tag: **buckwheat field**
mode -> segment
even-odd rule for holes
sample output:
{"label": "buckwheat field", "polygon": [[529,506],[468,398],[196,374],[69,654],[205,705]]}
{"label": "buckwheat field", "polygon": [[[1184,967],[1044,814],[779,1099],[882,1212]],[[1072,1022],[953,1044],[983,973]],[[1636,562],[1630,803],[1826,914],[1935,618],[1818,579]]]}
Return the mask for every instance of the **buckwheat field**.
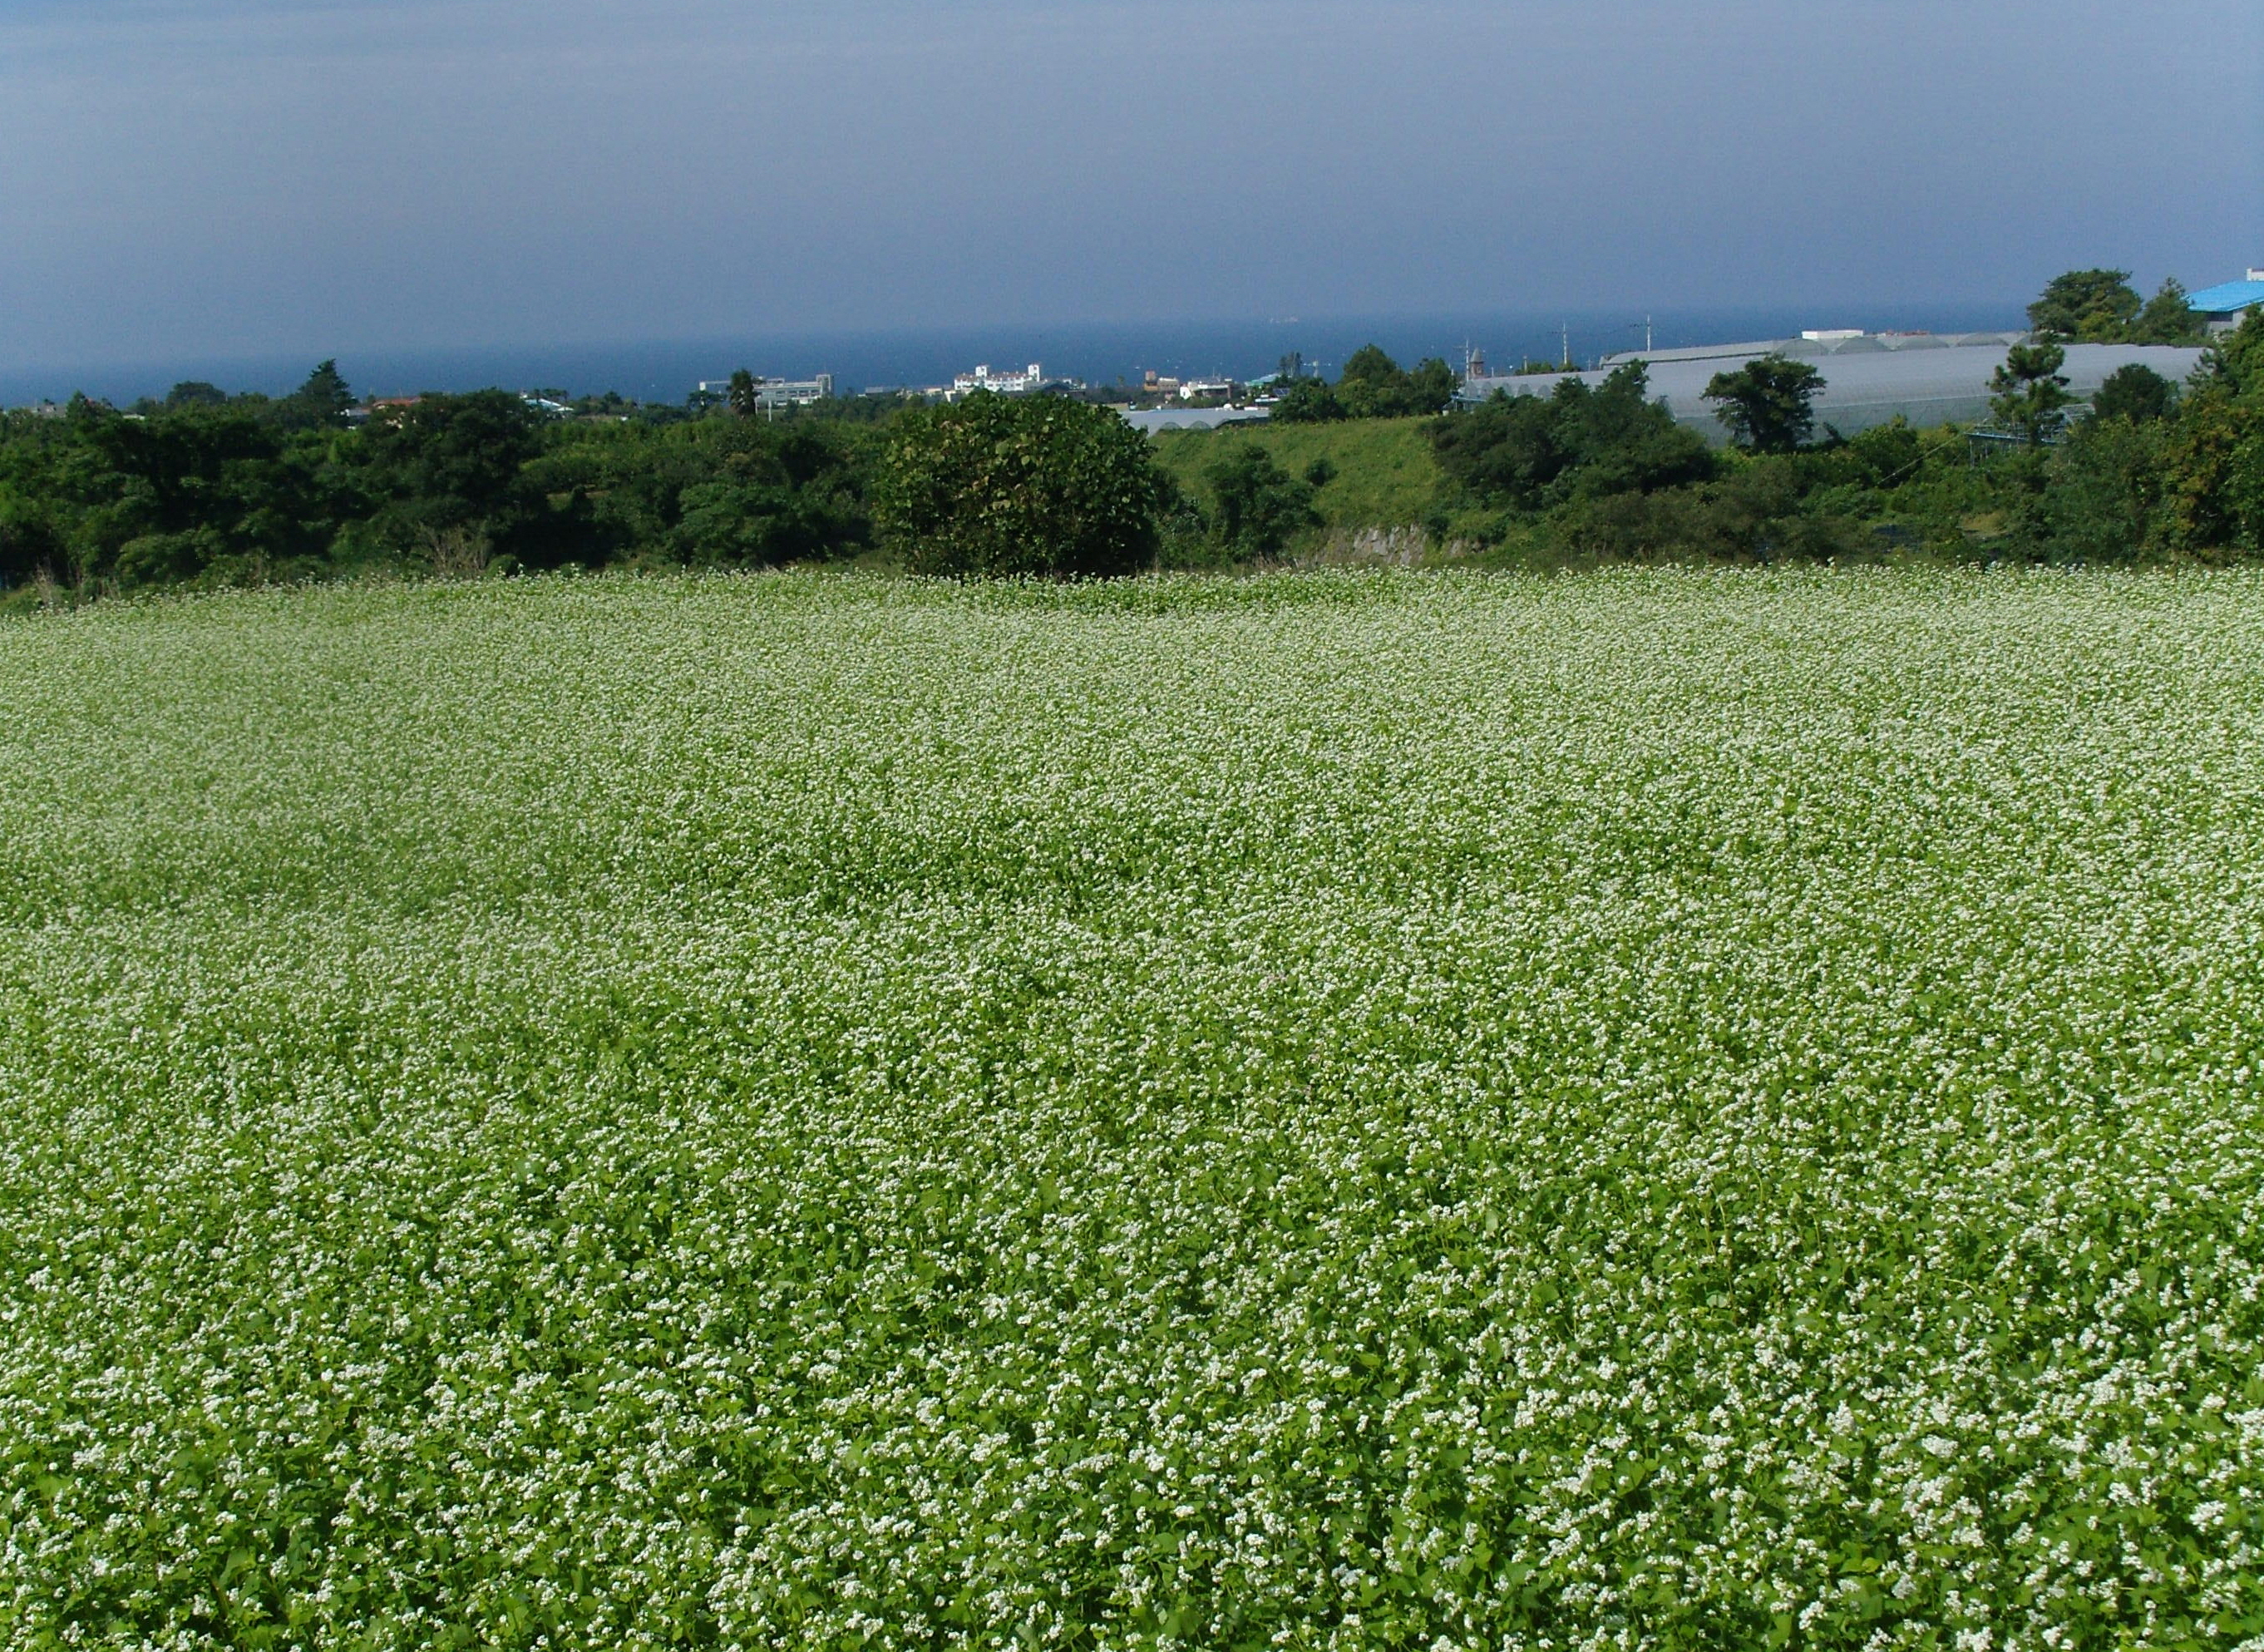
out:
{"label": "buckwheat field", "polygon": [[2264,580],[2253,576],[1625,573],[1549,580],[1364,575],[990,591],[851,579],[590,580],[233,595],[0,620],[0,1645],[185,1648],[2264,1648]]}

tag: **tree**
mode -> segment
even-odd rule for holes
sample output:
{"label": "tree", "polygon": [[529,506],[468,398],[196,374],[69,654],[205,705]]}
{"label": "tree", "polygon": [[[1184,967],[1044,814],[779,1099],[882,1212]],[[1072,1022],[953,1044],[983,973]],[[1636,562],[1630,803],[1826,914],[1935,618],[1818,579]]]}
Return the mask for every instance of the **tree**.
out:
{"label": "tree", "polygon": [[1275,558],[1297,533],[1318,525],[1320,518],[1313,508],[1314,484],[1289,475],[1264,447],[1244,441],[1227,450],[1206,468],[1205,478],[1213,496],[1212,531],[1219,544],[1234,556],[1253,560]]}
{"label": "tree", "polygon": [[2141,306],[2137,294],[2130,286],[2128,271],[2096,269],[2070,272],[2051,279],[2042,295],[2027,308],[2030,326],[2039,342],[2122,342],[2129,338],[2131,325],[2140,315]]}
{"label": "tree", "polygon": [[2174,278],[2167,279],[2138,315],[2129,333],[2130,342],[2151,344],[2189,345],[2202,343],[2207,334],[2202,318],[2191,309],[2187,291]]}
{"label": "tree", "polygon": [[1407,376],[1403,412],[1411,416],[1435,415],[1445,411],[1452,403],[1460,384],[1452,368],[1442,358],[1425,358]]}
{"label": "tree", "polygon": [[1294,380],[1274,402],[1271,416],[1273,422],[1283,424],[1312,424],[1340,421],[1349,417],[1347,409],[1331,386],[1317,379],[1303,378]]}
{"label": "tree", "polygon": [[163,405],[168,411],[186,407],[226,405],[229,398],[226,393],[208,381],[179,381],[170,391]]}
{"label": "tree", "polygon": [[543,418],[515,393],[488,388],[460,395],[428,395],[371,423],[363,433],[361,449],[370,490],[383,501],[384,536],[398,549],[433,554],[439,545],[458,546],[475,540],[499,548],[513,545],[525,560],[539,563],[552,560],[552,551],[522,533],[534,520],[541,500],[522,473],[543,447]]}
{"label": "tree", "polygon": [[353,404],[353,395],[333,359],[318,364],[300,388],[274,405],[274,417],[287,430],[299,430],[343,426],[345,413]]}
{"label": "tree", "polygon": [[1626,492],[1648,492],[1710,479],[1717,466],[1701,435],[1679,424],[1663,403],[1648,398],[1648,365],[1638,360],[1622,364],[1593,390],[1578,377],[1561,380],[1551,395],[1557,438],[1569,460],[1558,487],[1569,496],[1591,497]]}
{"label": "tree", "polygon": [[1445,476],[1482,499],[1498,501],[1528,511],[1542,508],[1547,490],[1571,462],[1556,431],[1556,408],[1550,399],[1498,390],[1478,407],[1436,420],[1431,427],[1432,443]]}
{"label": "tree", "polygon": [[759,411],[761,401],[755,379],[749,369],[743,367],[733,372],[729,381],[728,403],[732,412],[741,417],[751,417]]}
{"label": "tree", "polygon": [[2035,515],[2046,554],[2058,560],[2093,562],[2123,562],[2144,553],[2158,540],[2159,508],[2171,421],[2159,417],[2141,420],[2104,414],[2075,424],[2053,464],[2049,482],[2035,502]]}
{"label": "tree", "polygon": [[2232,395],[2245,397],[2264,393],[2264,306],[2251,306],[2236,329],[2216,338],[2203,357],[2196,375],[2196,384],[2204,388],[2220,388]]}
{"label": "tree", "polygon": [[2107,377],[2093,402],[2093,416],[2101,419],[2121,417],[2137,424],[2166,418],[2175,409],[2177,389],[2172,382],[2143,364],[2130,362]]}
{"label": "tree", "polygon": [[1371,343],[1356,351],[1346,361],[1334,391],[1346,415],[1355,417],[1390,417],[1435,414],[1449,406],[1458,384],[1451,368],[1441,358],[1426,359],[1411,372],[1401,368],[1388,353]]}
{"label": "tree", "polygon": [[1399,411],[1407,377],[1393,359],[1379,347],[1370,343],[1354,352],[1346,362],[1334,389],[1347,415],[1353,417],[1389,417]]}
{"label": "tree", "polygon": [[1700,435],[1679,424],[1663,404],[1648,399],[1647,366],[1639,361],[1622,364],[1595,388],[1577,376],[1561,379],[1549,397],[1514,396],[1500,390],[1478,408],[1440,417],[1430,426],[1431,439],[1444,474],[1479,497],[1534,511],[1573,499],[1655,490],[1711,478],[1717,464]]}
{"label": "tree", "polygon": [[1738,446],[1756,453],[1790,453],[1806,444],[1813,429],[1812,399],[1825,381],[1821,373],[1811,365],[1772,351],[1736,369],[1714,374],[1703,393]]}
{"label": "tree", "polygon": [[1990,405],[1992,417],[2004,427],[2021,435],[2029,447],[2036,447],[2056,436],[2065,424],[2065,409],[2073,400],[2066,389],[2068,380],[2058,373],[2065,360],[2065,351],[2056,343],[2012,345],[2006,362],[1993,372],[1990,387],[1994,393]]}
{"label": "tree", "polygon": [[1147,566],[1156,554],[1161,485],[1144,438],[1111,409],[1054,396],[1014,398],[979,392],[957,403],[910,410],[898,420],[874,488],[874,513],[885,541],[914,572],[959,576],[1117,576]]}
{"label": "tree", "polygon": [[2264,551],[2264,307],[2251,308],[2238,329],[2214,340],[2172,422],[2162,484],[2164,542],[2183,554],[2212,556],[2235,551],[2253,554]]}

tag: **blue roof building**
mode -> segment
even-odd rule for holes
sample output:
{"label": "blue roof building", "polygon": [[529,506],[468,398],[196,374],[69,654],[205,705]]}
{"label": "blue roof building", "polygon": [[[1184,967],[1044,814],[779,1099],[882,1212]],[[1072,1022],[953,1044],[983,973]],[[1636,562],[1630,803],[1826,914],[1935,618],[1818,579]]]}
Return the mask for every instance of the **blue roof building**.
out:
{"label": "blue roof building", "polygon": [[2264,304],[2264,269],[2249,268],[2246,279],[2228,282],[2190,293],[2188,300],[2190,308],[2202,316],[2212,332],[2228,330],[2238,325],[2248,308]]}

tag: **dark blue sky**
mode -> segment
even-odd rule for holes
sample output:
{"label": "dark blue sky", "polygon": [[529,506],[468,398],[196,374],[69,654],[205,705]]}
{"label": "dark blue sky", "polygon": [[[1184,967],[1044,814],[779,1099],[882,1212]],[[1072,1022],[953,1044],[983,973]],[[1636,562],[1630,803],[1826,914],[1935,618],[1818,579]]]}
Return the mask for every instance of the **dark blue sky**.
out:
{"label": "dark blue sky", "polygon": [[2103,262],[2203,286],[2264,262],[2264,9],[2249,0],[1722,0],[1343,4],[1294,0],[0,0],[0,365],[654,338],[1013,322],[1806,304],[1913,308],[2026,297],[2058,269]]}

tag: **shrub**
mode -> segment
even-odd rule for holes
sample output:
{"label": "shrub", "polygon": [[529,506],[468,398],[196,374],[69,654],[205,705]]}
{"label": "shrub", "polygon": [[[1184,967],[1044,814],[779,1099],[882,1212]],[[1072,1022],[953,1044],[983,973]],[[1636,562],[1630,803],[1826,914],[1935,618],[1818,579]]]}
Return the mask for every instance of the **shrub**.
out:
{"label": "shrub", "polygon": [[873,511],[884,541],[914,572],[959,576],[1109,576],[1132,572],[1151,562],[1157,549],[1160,483],[1143,438],[1111,410],[1050,396],[1015,400],[982,392],[955,404],[909,411],[901,418],[876,480]]}
{"label": "shrub", "polygon": [[1217,543],[1233,556],[1249,561],[1277,558],[1295,534],[1319,525],[1320,518],[1313,508],[1313,485],[1288,474],[1264,448],[1245,442],[1229,450],[1212,462],[1204,474],[1213,496],[1212,532]]}
{"label": "shrub", "polygon": [[1347,410],[1332,387],[1317,379],[1298,379],[1281,393],[1273,408],[1272,419],[1280,424],[1312,424],[1339,422],[1349,417]]}
{"label": "shrub", "polygon": [[1649,492],[1707,480],[1716,473],[1717,464],[1701,436],[1678,424],[1663,403],[1647,399],[1647,368],[1633,361],[1615,369],[1593,388],[1578,377],[1563,380],[1547,400],[1498,395],[1478,409],[1439,419],[1431,429],[1443,472],[1482,501],[1507,503],[1530,511],[1570,499],[1591,499],[1632,492]]}

